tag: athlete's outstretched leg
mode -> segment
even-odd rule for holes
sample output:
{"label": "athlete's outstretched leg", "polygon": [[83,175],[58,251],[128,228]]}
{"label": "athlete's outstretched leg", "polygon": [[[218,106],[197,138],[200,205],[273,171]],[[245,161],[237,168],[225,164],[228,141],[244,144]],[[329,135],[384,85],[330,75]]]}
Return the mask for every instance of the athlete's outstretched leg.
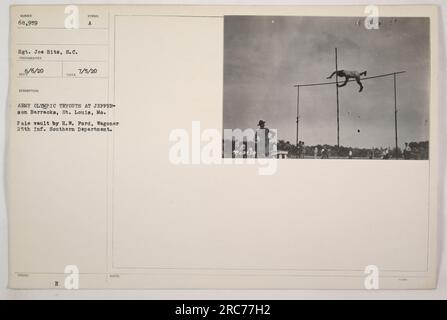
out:
{"label": "athlete's outstretched leg", "polygon": [[349,79],[347,78],[349,77],[346,77],[344,83],[340,84],[337,84],[338,87],[342,87],[347,85],[345,84],[347,84]]}
{"label": "athlete's outstretched leg", "polygon": [[363,86],[361,82],[359,77],[357,77],[355,78],[357,83],[358,83],[360,87],[359,91],[360,93],[363,89]]}
{"label": "athlete's outstretched leg", "polygon": [[337,72],[335,71],[328,77],[327,78],[327,79],[331,79]]}

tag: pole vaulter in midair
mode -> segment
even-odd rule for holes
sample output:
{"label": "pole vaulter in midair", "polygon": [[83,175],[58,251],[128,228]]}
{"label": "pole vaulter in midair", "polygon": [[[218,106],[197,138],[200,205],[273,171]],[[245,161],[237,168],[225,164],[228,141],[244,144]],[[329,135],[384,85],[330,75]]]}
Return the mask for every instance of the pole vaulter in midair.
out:
{"label": "pole vaulter in midair", "polygon": [[[337,143],[338,149],[340,144],[339,141],[339,104],[338,89],[345,86],[352,81],[356,81],[360,87],[359,92],[363,91],[363,86],[362,81],[372,79],[393,76],[394,84],[394,94],[395,136],[395,140],[396,148],[395,152],[396,160],[398,157],[398,147],[397,124],[397,91],[396,82],[397,78],[396,75],[401,74],[407,71],[401,71],[390,73],[366,77],[367,71],[360,72],[356,71],[342,70],[338,70],[338,52],[336,47],[335,50],[335,71],[326,79],[331,79],[335,74],[336,78],[336,81],[316,83],[298,84],[294,85],[297,89],[296,112],[297,112],[296,121],[296,140],[297,146],[299,141],[299,122],[300,92],[300,88],[303,87],[327,85],[331,85],[336,84],[337,102]],[[343,83],[339,84],[338,77],[345,78]]]}
{"label": "pole vaulter in midair", "polygon": [[356,71],[340,70],[336,71],[335,71],[326,79],[330,79],[335,75],[337,75],[337,77],[344,77],[345,79],[344,83],[342,84],[337,84],[338,87],[342,87],[346,85],[352,77],[360,86],[359,92],[363,91],[363,85],[362,85],[360,77],[362,76],[366,76],[367,75],[367,71],[360,72]]}

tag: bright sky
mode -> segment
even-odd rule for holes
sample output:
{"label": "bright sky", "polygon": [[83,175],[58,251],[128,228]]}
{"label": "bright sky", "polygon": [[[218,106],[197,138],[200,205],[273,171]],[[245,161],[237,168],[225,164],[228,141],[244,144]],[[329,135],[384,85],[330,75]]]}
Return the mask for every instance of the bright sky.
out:
{"label": "bright sky", "polygon": [[[430,57],[429,34],[429,20],[424,18],[381,18],[380,30],[366,30],[362,18],[287,17],[225,17],[224,82],[224,128],[255,128],[260,118],[265,120],[267,127],[278,129],[279,138],[295,143],[296,135],[296,89],[293,84],[323,82],[335,69],[335,47],[338,47],[339,69],[367,71],[369,76],[405,70],[405,74],[399,75],[397,80],[398,104],[398,137],[400,147],[406,142],[428,140]],[[365,80],[363,93],[358,93],[358,86],[354,81],[340,89],[340,144],[347,146],[369,147],[394,146],[394,100],[393,77]],[[321,143],[336,144],[336,92],[335,85],[300,88],[300,138],[308,145]]]}

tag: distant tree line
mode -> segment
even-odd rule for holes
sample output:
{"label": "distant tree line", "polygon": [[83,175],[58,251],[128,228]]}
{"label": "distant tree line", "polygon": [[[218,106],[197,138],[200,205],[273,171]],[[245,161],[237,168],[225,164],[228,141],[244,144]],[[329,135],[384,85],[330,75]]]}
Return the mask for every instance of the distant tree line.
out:
{"label": "distant tree line", "polygon": [[[387,149],[389,158],[395,158],[396,154],[396,148],[388,147],[378,147],[364,148],[341,146],[339,148],[335,145],[323,144],[307,145],[303,142],[299,143],[298,146],[287,141],[283,140],[279,140],[276,148],[280,151],[286,151],[289,153],[289,157],[300,157],[314,157],[316,150],[319,157],[322,150],[326,150],[330,157],[335,157],[348,158],[351,150],[352,152],[352,158],[382,158],[386,152]],[[410,149],[407,154],[408,159],[428,159],[429,155],[429,141],[422,141],[420,142],[409,142],[408,145]],[[398,158],[404,158],[404,148],[398,148],[397,152]]]}
{"label": "distant tree line", "polygon": [[[384,159],[391,159],[396,157],[396,151],[395,147],[379,147],[363,148],[343,146],[338,147],[335,145],[324,144],[308,145],[301,141],[296,145],[284,140],[279,139],[276,147],[277,151],[288,151],[288,158],[304,158],[315,157],[320,158],[324,157],[333,158],[347,158]],[[397,149],[397,157],[400,159],[414,159],[419,160],[428,159],[429,155],[429,141],[413,142],[407,142],[407,151],[404,146]],[[252,148],[248,145],[246,141],[239,143],[234,140],[223,140],[223,145],[230,146],[230,157],[249,157],[252,152],[256,153],[256,147]]]}

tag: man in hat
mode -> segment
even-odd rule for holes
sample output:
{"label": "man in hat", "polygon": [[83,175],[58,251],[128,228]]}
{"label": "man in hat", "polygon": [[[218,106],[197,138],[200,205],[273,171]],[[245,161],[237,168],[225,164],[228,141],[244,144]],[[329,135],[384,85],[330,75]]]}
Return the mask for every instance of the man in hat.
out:
{"label": "man in hat", "polygon": [[269,157],[269,129],[265,127],[266,122],[263,120],[259,120],[258,125],[259,129],[256,130],[255,140],[256,144],[256,157],[260,158],[264,158]]}
{"label": "man in hat", "polygon": [[259,120],[258,125],[256,125],[260,127],[260,129],[264,129],[265,127],[265,123],[267,123],[263,120]]}

